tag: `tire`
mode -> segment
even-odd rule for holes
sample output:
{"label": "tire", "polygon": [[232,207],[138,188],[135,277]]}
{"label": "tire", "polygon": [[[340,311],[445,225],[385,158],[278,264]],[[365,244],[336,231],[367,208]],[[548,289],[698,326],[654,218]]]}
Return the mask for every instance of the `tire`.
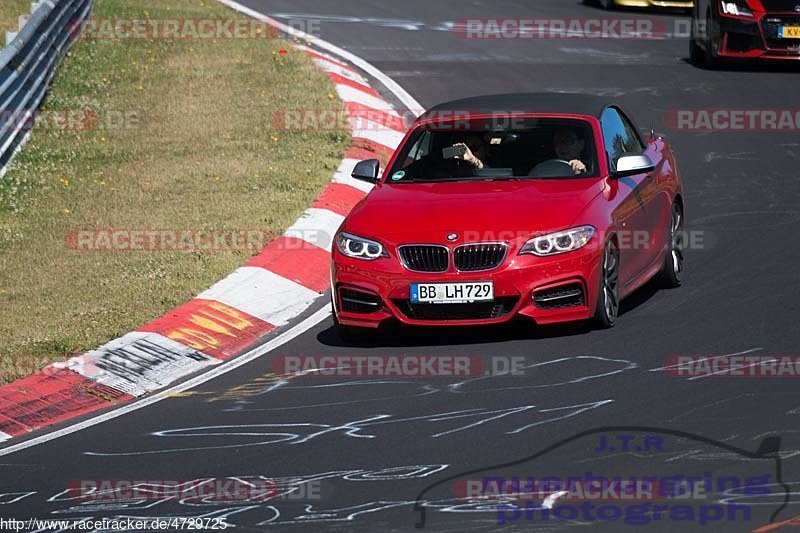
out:
{"label": "tire", "polygon": [[695,65],[705,65],[705,54],[704,50],[700,47],[694,39],[690,39],[689,52],[690,61]]}
{"label": "tire", "polygon": [[714,31],[715,25],[713,18],[709,12],[706,16],[706,36],[705,49],[703,55],[703,63],[705,67],[710,70],[714,70],[718,66],[719,60],[714,49],[719,46],[719,45],[717,32]]}
{"label": "tire", "polygon": [[595,326],[599,329],[607,329],[615,326],[619,311],[619,251],[614,241],[610,241],[604,246],[599,279],[599,290],[594,320]]}
{"label": "tire", "polygon": [[694,14],[691,21],[691,30],[689,44],[689,57],[692,64],[700,66],[705,64],[705,52],[698,43],[698,38],[696,34],[696,29],[697,23]]}
{"label": "tire", "polygon": [[684,266],[683,241],[683,213],[679,204],[676,201],[672,206],[670,221],[669,238],[667,245],[667,251],[662,269],[660,273],[660,281],[662,286],[666,288],[676,288],[682,285]]}

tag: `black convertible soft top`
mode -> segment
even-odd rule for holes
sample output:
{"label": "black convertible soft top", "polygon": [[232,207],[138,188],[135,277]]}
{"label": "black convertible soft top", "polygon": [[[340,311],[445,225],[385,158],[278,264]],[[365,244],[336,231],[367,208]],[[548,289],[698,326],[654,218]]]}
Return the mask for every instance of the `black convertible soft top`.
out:
{"label": "black convertible soft top", "polygon": [[619,107],[612,101],[605,97],[584,94],[564,93],[512,93],[471,97],[452,101],[440,104],[432,108],[422,115],[420,119],[439,116],[444,112],[461,112],[495,114],[515,112],[557,114],[571,114],[593,116],[599,118],[605,108],[612,105]]}

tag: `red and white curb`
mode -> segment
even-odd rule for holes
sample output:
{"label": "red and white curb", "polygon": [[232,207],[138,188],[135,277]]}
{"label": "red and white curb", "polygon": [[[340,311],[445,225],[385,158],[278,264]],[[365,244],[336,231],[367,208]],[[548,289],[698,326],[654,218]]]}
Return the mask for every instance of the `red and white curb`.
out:
{"label": "red and white curb", "polygon": [[[122,404],[163,389],[181,378],[219,365],[253,347],[263,337],[303,313],[329,286],[329,262],[333,236],[352,207],[370,191],[372,185],[352,179],[350,173],[358,160],[373,157],[387,160],[404,136],[405,127],[399,113],[372,88],[367,80],[354,66],[378,80],[415,114],[422,112],[418,103],[392,80],[364,60],[320,39],[284,25],[230,0],[217,0],[233,9],[265,21],[285,33],[298,37],[325,51],[297,45],[298,51],[308,54],[329,76],[350,117],[368,115],[379,123],[352,120],[352,143],[329,185],[295,223],[243,266],[190,301],[133,332],[116,339],[97,349],[46,368],[37,373],[0,388],[0,443],[44,427],[118,404]],[[228,364],[234,367],[244,363],[240,358]]]}

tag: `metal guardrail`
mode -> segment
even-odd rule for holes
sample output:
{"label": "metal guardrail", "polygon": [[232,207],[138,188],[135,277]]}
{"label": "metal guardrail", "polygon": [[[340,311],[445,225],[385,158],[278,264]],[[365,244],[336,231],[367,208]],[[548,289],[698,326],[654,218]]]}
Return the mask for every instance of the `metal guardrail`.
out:
{"label": "metal guardrail", "polygon": [[80,34],[75,26],[75,21],[88,18],[94,0],[45,0],[31,16],[28,22],[11,43],[0,51],[0,176],[27,137],[39,106],[60,63],[70,46]]}

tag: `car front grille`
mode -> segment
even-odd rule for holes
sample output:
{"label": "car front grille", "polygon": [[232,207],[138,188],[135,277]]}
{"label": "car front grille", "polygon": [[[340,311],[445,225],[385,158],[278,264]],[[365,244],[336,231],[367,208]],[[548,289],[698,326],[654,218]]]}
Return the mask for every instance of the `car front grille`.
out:
{"label": "car front grille", "polygon": [[[503,243],[471,243],[456,247],[452,252],[455,268],[461,272],[473,272],[489,270],[499,267],[505,258],[508,246]],[[405,268],[412,271],[438,273],[447,271],[450,266],[450,256],[451,252],[447,247],[440,245],[403,245],[398,248],[401,261]]]}
{"label": "car front grille", "polygon": [[455,265],[457,270],[465,272],[487,270],[498,267],[502,262],[505,257],[507,249],[507,245],[500,243],[485,243],[481,244],[468,244],[457,247],[453,252]]}
{"label": "car front grille", "polygon": [[785,25],[800,25],[800,16],[790,15],[785,15],[781,16],[768,16],[763,19],[761,24],[767,48],[773,50],[784,51],[790,53],[800,53],[800,39],[793,39],[779,38],[778,33],[779,27]]}
{"label": "car front grille", "polygon": [[420,272],[444,272],[448,270],[449,264],[449,252],[446,247],[438,245],[405,245],[399,247],[399,255],[404,266],[409,270]]}
{"label": "car front grille", "polygon": [[518,301],[518,297],[501,297],[491,301],[453,304],[416,304],[406,300],[394,300],[395,304],[406,317],[417,320],[472,320],[501,318],[511,312]]}

